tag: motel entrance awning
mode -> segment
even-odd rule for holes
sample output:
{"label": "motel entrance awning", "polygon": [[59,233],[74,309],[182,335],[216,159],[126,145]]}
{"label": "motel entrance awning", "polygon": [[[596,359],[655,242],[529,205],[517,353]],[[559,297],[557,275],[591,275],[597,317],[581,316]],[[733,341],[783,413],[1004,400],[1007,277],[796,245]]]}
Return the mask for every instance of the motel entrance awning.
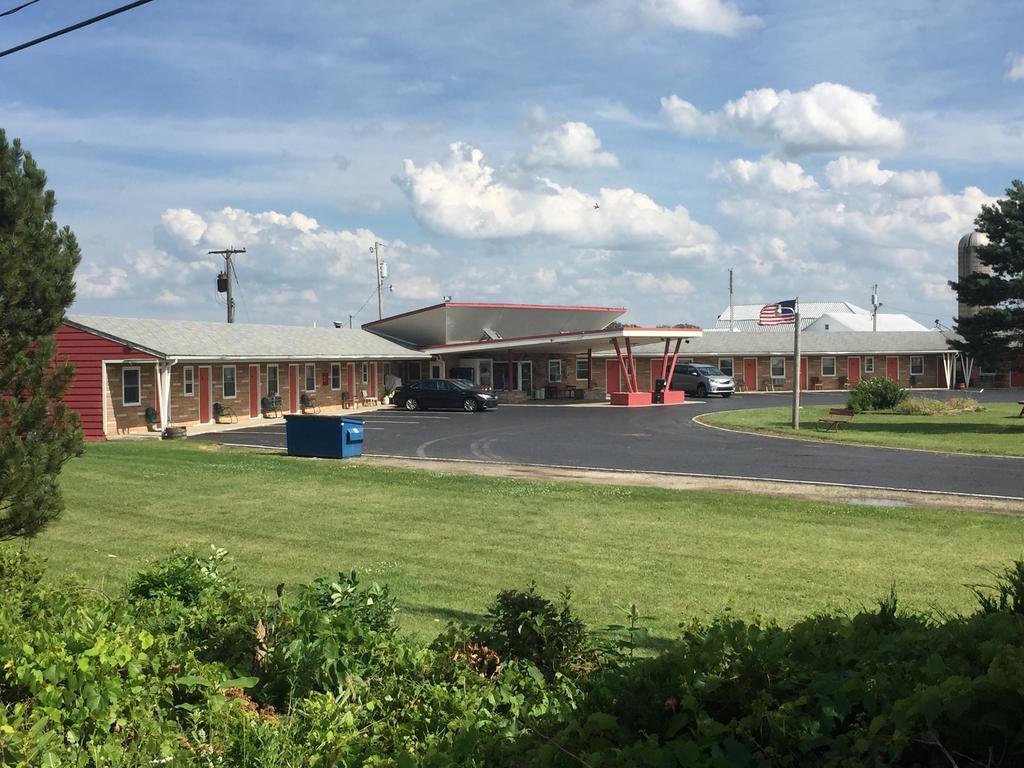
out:
{"label": "motel entrance awning", "polygon": [[656,370],[660,370],[659,378],[667,380],[678,359],[682,343],[686,340],[703,336],[703,331],[698,328],[629,328],[608,330],[582,331],[500,339],[491,339],[426,346],[420,349],[432,355],[469,355],[475,353],[489,353],[496,356],[505,355],[511,368],[514,354],[587,355],[590,380],[587,385],[592,387],[593,365],[593,351],[613,350],[626,386],[625,398],[612,398],[614,404],[634,405],[651,403],[650,392],[640,391],[633,345],[664,342],[662,358]]}

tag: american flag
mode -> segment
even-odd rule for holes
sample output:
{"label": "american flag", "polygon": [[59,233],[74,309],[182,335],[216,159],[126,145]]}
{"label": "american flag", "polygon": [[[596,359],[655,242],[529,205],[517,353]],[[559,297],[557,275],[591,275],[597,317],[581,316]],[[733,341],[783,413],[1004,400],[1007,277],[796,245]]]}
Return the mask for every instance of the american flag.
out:
{"label": "american flag", "polygon": [[758,324],[762,326],[770,326],[795,323],[796,305],[796,299],[793,300],[783,301],[766,305],[761,309],[759,317]]}

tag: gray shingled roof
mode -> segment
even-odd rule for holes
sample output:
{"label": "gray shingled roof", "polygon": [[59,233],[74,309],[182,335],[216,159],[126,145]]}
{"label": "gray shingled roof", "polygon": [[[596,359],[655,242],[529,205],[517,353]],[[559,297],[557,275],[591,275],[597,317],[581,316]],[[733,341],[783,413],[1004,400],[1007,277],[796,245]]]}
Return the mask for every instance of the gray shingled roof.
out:
{"label": "gray shingled roof", "polygon": [[[922,332],[903,331],[891,332],[805,332],[801,334],[801,351],[803,355],[917,354],[954,351],[948,346],[946,335],[936,329]],[[684,357],[703,356],[740,356],[793,355],[793,333],[784,334],[753,332],[715,332],[705,334],[681,346],[680,355]],[[660,357],[664,350],[664,344],[634,346],[634,354],[645,356],[655,354]],[[613,353],[594,353],[603,357]]]}
{"label": "gray shingled roof", "polygon": [[74,315],[67,318],[68,324],[169,359],[233,360],[286,359],[306,360],[427,359],[430,355],[400,345],[359,329],[318,328],[299,326],[266,325]]}

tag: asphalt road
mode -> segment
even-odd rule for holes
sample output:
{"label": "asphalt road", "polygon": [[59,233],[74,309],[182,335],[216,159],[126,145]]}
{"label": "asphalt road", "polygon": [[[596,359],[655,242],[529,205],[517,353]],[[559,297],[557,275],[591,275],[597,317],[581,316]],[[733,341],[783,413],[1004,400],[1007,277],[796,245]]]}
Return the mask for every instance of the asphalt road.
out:
{"label": "asphalt road", "polygon": [[[630,408],[542,405],[505,405],[484,414],[447,411],[408,412],[388,409],[365,414],[365,454],[442,459],[457,459],[578,468],[628,470],[750,479],[798,481],[861,487],[955,493],[1024,500],[1024,459],[1007,459],[799,441],[722,431],[693,423],[693,416],[713,411],[788,404],[790,395],[746,394],[725,400],[717,398],[668,407]],[[284,422],[275,420],[255,427],[194,437],[234,445],[284,447]],[[1022,393],[993,390],[974,396],[983,401],[1017,401]],[[806,393],[805,404],[836,404],[844,399],[835,393]]]}

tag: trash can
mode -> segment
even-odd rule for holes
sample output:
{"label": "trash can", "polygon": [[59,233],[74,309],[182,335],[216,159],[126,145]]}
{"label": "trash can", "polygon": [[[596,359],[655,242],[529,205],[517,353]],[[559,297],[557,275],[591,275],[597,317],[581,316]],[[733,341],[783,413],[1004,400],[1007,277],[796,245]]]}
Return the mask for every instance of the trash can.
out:
{"label": "trash can", "polygon": [[285,414],[287,453],[292,456],[331,458],[355,457],[361,455],[364,431],[364,424],[362,420],[340,416],[319,414]]}
{"label": "trash can", "polygon": [[667,380],[659,378],[655,382],[654,391],[652,401],[654,403],[664,403],[664,392],[667,386]]}
{"label": "trash can", "polygon": [[364,421],[360,419],[345,417],[342,421],[343,440],[342,445],[342,457],[347,458],[361,456],[365,430],[364,427]]}

